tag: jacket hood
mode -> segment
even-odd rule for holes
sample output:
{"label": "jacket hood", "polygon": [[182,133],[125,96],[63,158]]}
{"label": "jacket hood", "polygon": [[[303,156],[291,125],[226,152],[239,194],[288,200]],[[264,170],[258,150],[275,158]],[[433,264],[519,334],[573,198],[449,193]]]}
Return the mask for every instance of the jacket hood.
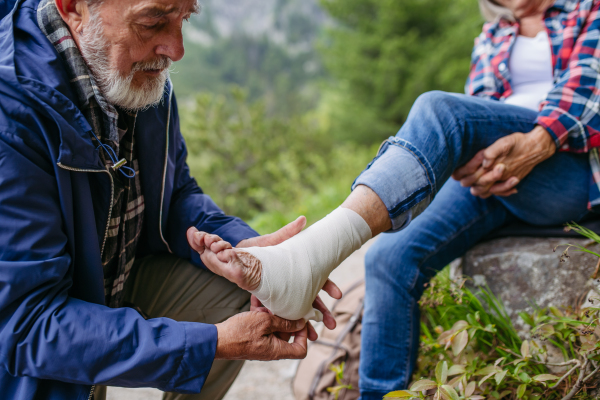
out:
{"label": "jacket hood", "polygon": [[[3,16],[0,22],[0,93],[31,107],[34,112],[54,120],[59,128],[60,144],[57,162],[76,168],[89,169],[105,169],[91,140],[91,127],[77,106],[77,97],[70,84],[64,63],[52,44],[40,29],[37,23],[37,10],[40,0],[9,0],[1,2],[0,9]],[[18,121],[23,118],[22,114],[15,114],[16,120],[27,127],[27,121]],[[7,10],[12,5],[11,10]]]}

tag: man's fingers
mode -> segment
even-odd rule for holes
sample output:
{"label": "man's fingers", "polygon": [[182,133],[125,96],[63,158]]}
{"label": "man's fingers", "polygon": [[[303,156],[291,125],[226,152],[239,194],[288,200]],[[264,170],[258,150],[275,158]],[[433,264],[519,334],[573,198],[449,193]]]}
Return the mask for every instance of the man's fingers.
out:
{"label": "man's fingers", "polygon": [[466,177],[474,173],[481,167],[483,160],[483,150],[475,155],[468,163],[462,166],[455,170],[452,176],[455,180],[460,181]]}
{"label": "man's fingers", "polygon": [[302,319],[294,321],[287,320],[273,315],[271,315],[270,325],[269,329],[269,333],[276,332],[295,332],[299,331],[304,328],[306,324],[304,320]]}
{"label": "man's fingers", "polygon": [[189,244],[192,249],[200,254],[204,253],[205,247],[204,238],[207,233],[198,231],[195,227],[190,227],[186,233],[187,239]]}
{"label": "man's fingers", "polygon": [[256,308],[263,307],[263,305],[259,299],[254,295],[251,295],[251,310],[252,312],[252,308]]}
{"label": "man's fingers", "polygon": [[324,291],[330,296],[335,299],[341,299],[343,294],[342,295],[342,291],[339,288],[335,283],[328,279],[322,289]]}
{"label": "man's fingers", "polygon": [[320,297],[318,295],[313,303],[313,307],[318,310],[323,314],[323,321],[326,327],[331,330],[335,329],[336,325],[335,319]]}
{"label": "man's fingers", "polygon": [[318,335],[315,329],[311,323],[309,322],[308,321],[306,326],[307,328],[307,334],[308,340],[312,341],[316,341],[318,339]]}
{"label": "man's fingers", "polygon": [[294,339],[293,343],[283,343],[282,349],[284,354],[287,354],[281,358],[292,359],[302,359],[306,357],[307,351],[308,326],[304,326],[301,330],[295,333]]}
{"label": "man's fingers", "polygon": [[288,224],[277,231],[269,235],[265,235],[266,243],[264,246],[273,246],[281,243],[285,241],[299,233],[303,230],[306,225],[306,217],[300,216],[294,221]]}

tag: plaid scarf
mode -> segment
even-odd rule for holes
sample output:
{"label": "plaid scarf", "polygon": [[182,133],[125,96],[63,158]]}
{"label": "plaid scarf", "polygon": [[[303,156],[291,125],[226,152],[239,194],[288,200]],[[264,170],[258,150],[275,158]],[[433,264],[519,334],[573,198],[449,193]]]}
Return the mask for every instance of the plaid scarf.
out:
{"label": "plaid scarf", "polygon": [[[113,203],[102,252],[102,262],[104,275],[105,303],[111,307],[121,307],[124,284],[129,275],[135,259],[135,254],[143,223],[144,200],[140,186],[139,169],[135,150],[134,131],[136,115],[119,110],[107,102],[98,87],[71,35],[70,31],[60,16],[53,0],[42,0],[38,6],[37,19],[39,27],[53,45],[64,61],[71,83],[77,94],[81,110],[98,139],[105,144],[111,146],[120,159],[124,158],[129,166],[136,171],[136,177],[129,179],[111,168],[113,164],[110,158],[101,149],[100,156],[112,178],[114,189]],[[90,138],[95,144],[99,145],[95,138]]]}

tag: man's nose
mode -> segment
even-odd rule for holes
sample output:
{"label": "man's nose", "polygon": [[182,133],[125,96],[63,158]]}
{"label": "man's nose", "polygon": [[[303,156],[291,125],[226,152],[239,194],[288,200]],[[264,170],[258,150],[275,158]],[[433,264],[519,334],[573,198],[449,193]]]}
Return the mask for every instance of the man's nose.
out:
{"label": "man's nose", "polygon": [[183,37],[181,27],[177,27],[170,30],[164,34],[154,52],[158,55],[162,55],[166,56],[175,62],[180,60],[184,57],[184,52]]}

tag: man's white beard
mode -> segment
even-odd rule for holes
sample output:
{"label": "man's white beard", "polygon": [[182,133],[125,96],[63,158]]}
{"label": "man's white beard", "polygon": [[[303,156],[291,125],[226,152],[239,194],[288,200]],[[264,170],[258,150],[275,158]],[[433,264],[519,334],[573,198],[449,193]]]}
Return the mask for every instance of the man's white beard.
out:
{"label": "man's white beard", "polygon": [[[101,19],[98,12],[91,11],[89,24],[81,33],[79,49],[101,92],[109,103],[131,111],[139,111],[155,105],[161,101],[172,60],[165,56],[151,61],[134,63],[131,72],[123,78],[117,69],[111,67],[108,54],[108,42],[104,37]],[[135,72],[145,70],[161,70],[160,76],[149,78],[138,88],[132,84]]]}

